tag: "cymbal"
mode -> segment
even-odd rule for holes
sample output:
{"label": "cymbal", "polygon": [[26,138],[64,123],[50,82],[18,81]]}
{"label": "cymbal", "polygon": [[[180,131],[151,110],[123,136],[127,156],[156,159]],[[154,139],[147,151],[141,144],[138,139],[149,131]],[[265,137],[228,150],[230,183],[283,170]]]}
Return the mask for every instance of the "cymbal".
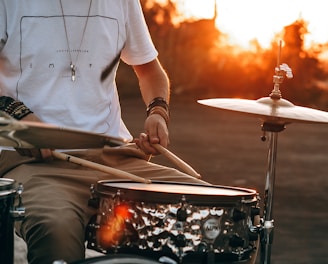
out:
{"label": "cymbal", "polygon": [[198,103],[220,109],[225,110],[233,111],[250,115],[259,118],[265,122],[273,124],[286,124],[294,122],[307,123],[328,123],[328,112],[323,111],[305,107],[297,106],[288,101],[284,99],[273,99],[269,97],[264,97],[257,100],[241,99],[217,98],[210,99],[198,100]]}
{"label": "cymbal", "polygon": [[128,142],[126,139],[117,138],[104,135],[71,128],[59,127],[51,124],[35,122],[19,121],[6,117],[0,115],[0,146],[20,148],[39,148],[62,149],[74,149],[97,148],[101,148],[106,145],[111,146],[117,146],[122,145]]}

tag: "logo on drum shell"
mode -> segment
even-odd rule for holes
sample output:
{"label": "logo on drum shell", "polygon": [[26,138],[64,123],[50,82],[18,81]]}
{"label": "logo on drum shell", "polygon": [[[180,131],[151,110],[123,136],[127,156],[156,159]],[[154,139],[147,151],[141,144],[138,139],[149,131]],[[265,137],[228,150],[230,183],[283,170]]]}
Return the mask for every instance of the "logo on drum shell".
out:
{"label": "logo on drum shell", "polygon": [[213,240],[218,237],[219,233],[220,235],[219,218],[210,218],[206,220],[203,225],[203,232],[205,237],[209,239]]}

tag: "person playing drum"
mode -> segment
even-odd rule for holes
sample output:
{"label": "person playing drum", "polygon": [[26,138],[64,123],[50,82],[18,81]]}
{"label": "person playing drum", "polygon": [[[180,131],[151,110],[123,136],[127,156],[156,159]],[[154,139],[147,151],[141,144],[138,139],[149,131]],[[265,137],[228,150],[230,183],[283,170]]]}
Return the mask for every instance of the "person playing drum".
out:
{"label": "person playing drum", "polygon": [[[139,1],[135,0],[38,0],[30,1],[0,0],[0,110],[18,120],[43,122],[60,126],[85,130],[133,141],[132,137],[122,120],[118,93],[115,81],[116,72],[120,59],[132,66],[139,81],[142,97],[148,109],[143,132],[130,144],[117,148],[105,147],[101,149],[66,150],[80,158],[112,167],[149,179],[206,184],[207,183],[172,168],[162,166],[148,162],[148,156],[160,154],[152,145],[159,144],[165,147],[169,144],[168,124],[169,120],[169,80],[158,59],[158,55],[147,28]],[[88,207],[89,187],[101,180],[110,180],[112,175],[53,158],[51,150],[47,149],[6,148],[2,147],[0,167],[1,176],[14,179],[24,185],[23,199],[26,210],[26,215],[22,222],[16,224],[16,232],[26,241],[28,249],[28,261],[32,264],[46,264],[62,258],[68,263],[85,258],[85,229],[90,218],[95,212],[94,208]]]}

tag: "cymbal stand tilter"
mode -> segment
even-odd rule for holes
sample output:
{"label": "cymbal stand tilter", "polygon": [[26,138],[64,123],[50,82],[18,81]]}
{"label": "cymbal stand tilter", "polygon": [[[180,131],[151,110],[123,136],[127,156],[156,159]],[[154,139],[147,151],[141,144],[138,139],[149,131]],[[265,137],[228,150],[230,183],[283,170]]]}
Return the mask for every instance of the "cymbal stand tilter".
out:
{"label": "cymbal stand tilter", "polygon": [[[264,141],[266,140],[266,135],[269,131],[269,140],[268,161],[266,176],[264,198],[264,204],[263,217],[261,220],[261,225],[259,229],[261,241],[260,252],[260,264],[270,264],[271,258],[271,250],[273,242],[274,225],[273,214],[273,209],[274,187],[275,181],[276,163],[277,151],[278,133],[285,129],[286,122],[276,122],[273,120],[263,121],[262,127],[263,135],[261,139]],[[281,93],[279,87],[280,83],[282,83],[283,77],[286,73],[287,78],[292,78],[291,70],[285,63],[275,68],[275,74],[273,78],[274,88],[270,96],[271,99],[277,102],[277,105],[279,105],[278,101],[282,98]],[[272,109],[273,113],[275,111],[274,106]]]}

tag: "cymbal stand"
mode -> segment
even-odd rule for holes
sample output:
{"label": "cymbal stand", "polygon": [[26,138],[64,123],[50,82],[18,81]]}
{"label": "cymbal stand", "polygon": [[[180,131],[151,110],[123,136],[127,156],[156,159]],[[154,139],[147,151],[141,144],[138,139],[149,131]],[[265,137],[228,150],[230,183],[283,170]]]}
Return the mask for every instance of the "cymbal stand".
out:
{"label": "cymbal stand", "polygon": [[263,133],[270,132],[269,139],[268,164],[267,168],[266,177],[264,199],[264,206],[263,217],[261,220],[260,235],[261,239],[260,262],[262,264],[270,264],[272,243],[273,243],[273,231],[274,227],[273,212],[273,204],[274,192],[276,159],[277,155],[277,151],[278,133],[285,129],[285,124],[275,124],[263,122],[262,127]]}
{"label": "cymbal stand", "polygon": [[[273,121],[275,120],[263,121],[262,128],[263,133],[262,140],[265,141],[266,139],[266,133],[269,132],[270,134],[269,142],[268,161],[266,176],[264,199],[264,205],[263,218],[261,219],[260,234],[261,239],[260,262],[262,264],[270,264],[271,260],[271,252],[273,240],[274,227],[273,212],[273,206],[274,190],[276,167],[277,147],[278,137],[278,133],[284,130],[286,123],[278,122]],[[292,78],[293,75],[291,70],[287,64],[280,64],[281,42],[280,42],[278,58],[277,65],[275,68],[275,74],[273,78],[274,87],[270,95],[270,98],[278,102],[282,98],[280,90],[280,85],[283,81],[285,74],[287,78]],[[274,107],[271,111],[275,112]]]}

